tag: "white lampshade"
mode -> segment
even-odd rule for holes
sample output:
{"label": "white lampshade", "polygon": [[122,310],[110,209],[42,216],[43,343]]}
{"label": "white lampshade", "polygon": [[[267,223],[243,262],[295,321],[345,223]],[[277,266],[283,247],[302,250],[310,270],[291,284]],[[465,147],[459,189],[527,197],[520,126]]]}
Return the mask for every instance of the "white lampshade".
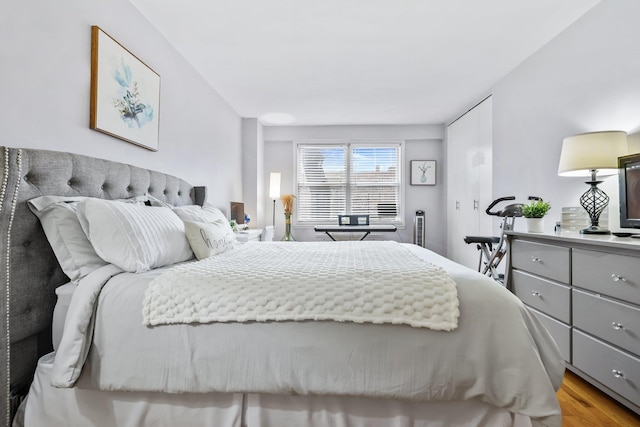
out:
{"label": "white lampshade", "polygon": [[558,175],[572,177],[591,176],[591,170],[597,170],[598,176],[611,175],[616,174],[618,170],[617,158],[628,154],[627,134],[623,131],[602,131],[575,135],[570,137],[564,138],[562,148],[558,170]]}
{"label": "white lampshade", "polygon": [[279,198],[280,196],[281,174],[282,173],[276,172],[271,172],[270,175],[269,198],[274,199],[274,200]]}

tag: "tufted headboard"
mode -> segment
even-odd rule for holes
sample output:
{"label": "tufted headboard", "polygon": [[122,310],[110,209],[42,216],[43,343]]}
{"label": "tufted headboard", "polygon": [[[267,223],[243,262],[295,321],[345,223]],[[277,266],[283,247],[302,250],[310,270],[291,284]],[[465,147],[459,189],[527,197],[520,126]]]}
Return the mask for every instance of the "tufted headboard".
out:
{"label": "tufted headboard", "polygon": [[69,153],[41,150],[0,147],[0,260],[2,264],[0,282],[0,320],[4,332],[0,337],[0,425],[9,425],[17,405],[29,389],[38,358],[52,350],[50,329],[55,301],[55,288],[69,281],[60,268],[37,218],[27,207],[27,200],[41,195],[86,196],[108,199],[128,198],[148,194],[173,205],[204,204],[207,190],[203,187],[195,187],[176,177],[130,165]]}

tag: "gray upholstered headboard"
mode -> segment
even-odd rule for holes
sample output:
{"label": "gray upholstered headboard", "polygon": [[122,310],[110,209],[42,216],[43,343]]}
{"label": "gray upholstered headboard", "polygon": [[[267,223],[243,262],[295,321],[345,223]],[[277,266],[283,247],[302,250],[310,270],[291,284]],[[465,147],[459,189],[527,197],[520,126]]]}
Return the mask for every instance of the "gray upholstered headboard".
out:
{"label": "gray upholstered headboard", "polygon": [[9,424],[17,403],[28,390],[39,357],[52,350],[50,328],[55,300],[54,288],[69,281],[58,264],[38,220],[27,207],[27,200],[41,195],[86,196],[108,199],[128,198],[148,194],[174,205],[203,204],[207,194],[205,187],[194,187],[179,178],[142,168],[81,155],[53,151],[0,147],[0,258],[3,273],[0,279],[0,319],[4,332],[0,337],[0,406],[0,425]]}

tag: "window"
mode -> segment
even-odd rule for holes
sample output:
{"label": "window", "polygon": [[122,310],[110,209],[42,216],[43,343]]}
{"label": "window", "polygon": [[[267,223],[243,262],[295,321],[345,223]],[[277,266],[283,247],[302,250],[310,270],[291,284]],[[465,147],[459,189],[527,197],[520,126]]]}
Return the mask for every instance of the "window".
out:
{"label": "window", "polygon": [[297,145],[296,175],[297,179],[297,214],[294,218],[298,224],[337,224],[339,215],[350,214],[368,214],[371,224],[380,223],[402,224],[401,189],[401,158],[402,144],[398,142],[386,143],[340,142],[338,143],[301,143]]}

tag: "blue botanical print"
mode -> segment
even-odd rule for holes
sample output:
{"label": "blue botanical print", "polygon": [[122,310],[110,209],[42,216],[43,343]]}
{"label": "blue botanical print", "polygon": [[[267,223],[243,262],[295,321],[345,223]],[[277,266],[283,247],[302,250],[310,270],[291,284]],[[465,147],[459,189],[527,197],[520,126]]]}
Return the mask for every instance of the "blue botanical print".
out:
{"label": "blue botanical print", "polygon": [[131,128],[140,128],[154,119],[154,111],[152,106],[144,103],[138,84],[133,78],[131,67],[121,59],[120,67],[116,69],[113,77],[119,86],[119,97],[114,99],[114,106],[119,111],[121,119]]}
{"label": "blue botanical print", "polygon": [[426,183],[427,179],[426,175],[427,171],[431,168],[431,166],[427,166],[425,161],[422,166],[418,166],[418,167],[422,173],[420,179],[420,180],[422,183]]}

